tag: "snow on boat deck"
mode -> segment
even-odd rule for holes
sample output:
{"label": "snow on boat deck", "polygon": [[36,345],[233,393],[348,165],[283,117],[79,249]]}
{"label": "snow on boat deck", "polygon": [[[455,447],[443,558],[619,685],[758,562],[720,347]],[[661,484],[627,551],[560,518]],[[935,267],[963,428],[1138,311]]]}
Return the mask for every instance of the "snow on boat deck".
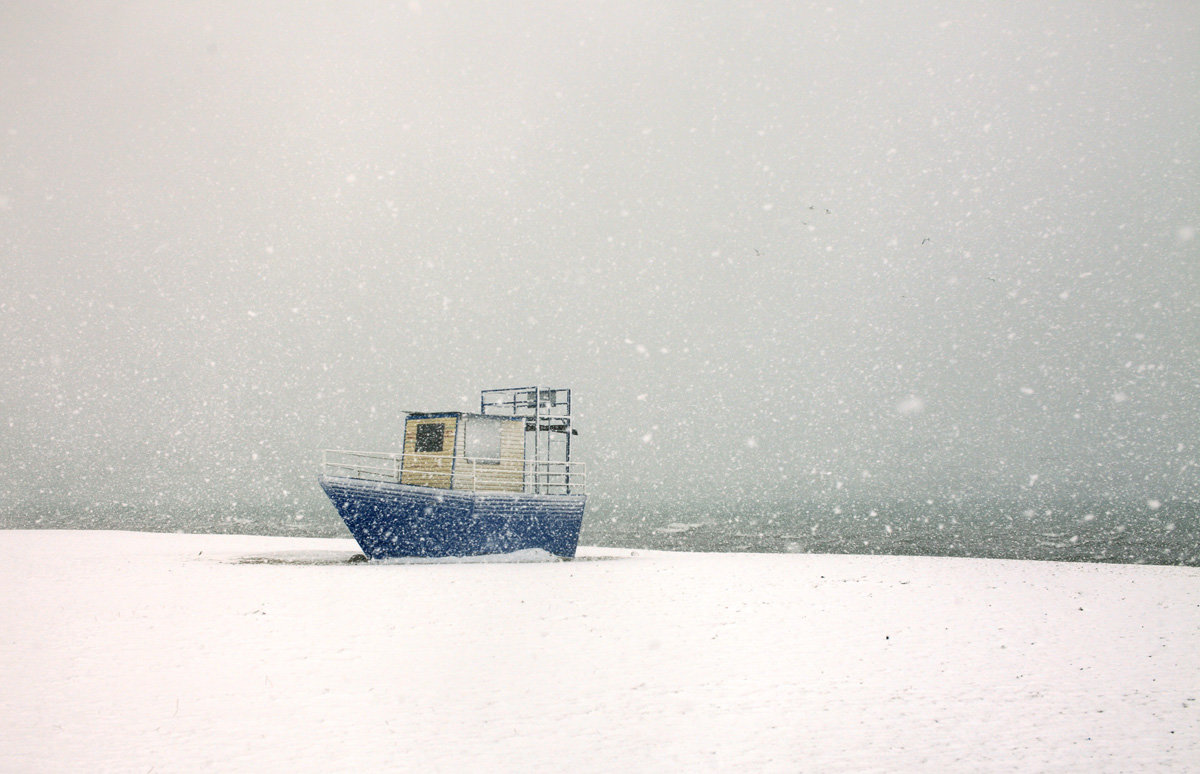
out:
{"label": "snow on boat deck", "polygon": [[0,531],[5,594],[0,609],[4,654],[0,667],[0,763],[2,771],[441,770],[566,768],[574,771],[645,770],[1186,770],[1200,765],[1200,569],[910,557],[664,553],[581,548],[582,558],[608,561],[409,564],[356,563],[357,547],[349,540],[106,532]]}

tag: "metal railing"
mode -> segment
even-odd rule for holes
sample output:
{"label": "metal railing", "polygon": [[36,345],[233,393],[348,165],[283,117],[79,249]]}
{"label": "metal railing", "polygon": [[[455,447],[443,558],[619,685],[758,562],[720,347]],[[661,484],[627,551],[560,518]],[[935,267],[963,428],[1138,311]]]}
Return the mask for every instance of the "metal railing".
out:
{"label": "metal railing", "polygon": [[445,454],[405,454],[398,452],[367,452],[340,450],[324,450],[323,468],[326,475],[384,482],[404,483],[448,489],[484,491],[512,491],[542,494],[584,494],[586,482],[585,463],[557,461],[456,457]]}

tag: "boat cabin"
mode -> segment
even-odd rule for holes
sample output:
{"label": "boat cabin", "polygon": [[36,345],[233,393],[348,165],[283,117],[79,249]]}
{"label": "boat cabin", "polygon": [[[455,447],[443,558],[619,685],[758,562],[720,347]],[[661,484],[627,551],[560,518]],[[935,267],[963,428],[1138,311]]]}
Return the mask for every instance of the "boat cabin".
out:
{"label": "boat cabin", "polygon": [[541,494],[584,494],[584,466],[570,461],[572,439],[570,389],[523,387],[482,391],[479,412],[408,412],[405,422],[401,453],[326,451],[325,468],[328,475],[396,483],[424,488]]}
{"label": "boat cabin", "polygon": [[524,419],[517,417],[501,417],[461,412],[443,413],[412,413],[406,418],[400,484],[448,489],[467,489],[489,491],[524,491]]}

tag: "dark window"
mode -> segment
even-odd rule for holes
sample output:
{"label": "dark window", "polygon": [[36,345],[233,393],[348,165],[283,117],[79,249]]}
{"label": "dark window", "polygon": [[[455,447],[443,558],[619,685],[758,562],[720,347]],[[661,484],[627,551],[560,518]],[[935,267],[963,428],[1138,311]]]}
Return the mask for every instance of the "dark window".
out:
{"label": "dark window", "polygon": [[444,423],[426,423],[418,425],[416,430],[415,453],[433,453],[443,451]]}

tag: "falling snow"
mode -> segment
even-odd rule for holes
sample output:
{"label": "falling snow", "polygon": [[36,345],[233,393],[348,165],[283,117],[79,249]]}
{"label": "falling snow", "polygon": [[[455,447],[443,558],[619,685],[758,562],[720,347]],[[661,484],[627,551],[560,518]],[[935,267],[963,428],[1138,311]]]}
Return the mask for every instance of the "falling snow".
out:
{"label": "falling snow", "polygon": [[[573,456],[589,464],[584,540],[615,547],[736,552],[897,554],[1200,565],[1200,145],[1200,4],[983,4],[653,4],[297,4],[268,0],[250,4],[9,2],[0,13],[0,262],[0,453],[0,527],[251,533],[334,538],[347,534],[315,482],[323,448],[396,449],[405,410],[472,411],[482,388],[548,383],[574,389]],[[1072,756],[1098,745],[1082,719],[1120,730],[1128,702],[1094,707],[1056,682],[1041,683],[1036,703],[1013,676],[987,693],[1079,724],[1060,740]],[[646,686],[622,685],[628,709],[641,689],[680,717],[716,706],[779,707],[780,693],[730,706],[704,681],[677,695],[648,675]],[[551,694],[532,691],[508,719],[539,718]],[[38,726],[21,739],[53,753],[62,730]],[[156,703],[126,727],[133,736],[167,718]],[[511,726],[477,706],[490,738],[513,738]],[[919,733],[935,769],[954,747]],[[210,709],[179,708],[194,729],[222,716]],[[1045,600],[1030,597],[1016,625],[1029,627]],[[60,712],[71,685],[42,681]],[[45,604],[28,595],[13,616],[25,621]],[[834,691],[835,711],[864,697]],[[704,769],[710,761],[690,752],[677,760]],[[886,665],[886,654],[861,649],[863,661]],[[885,736],[845,739],[875,750]],[[791,566],[794,587],[817,582]],[[110,579],[67,575],[82,587]],[[300,605],[296,621],[322,612]]]}

